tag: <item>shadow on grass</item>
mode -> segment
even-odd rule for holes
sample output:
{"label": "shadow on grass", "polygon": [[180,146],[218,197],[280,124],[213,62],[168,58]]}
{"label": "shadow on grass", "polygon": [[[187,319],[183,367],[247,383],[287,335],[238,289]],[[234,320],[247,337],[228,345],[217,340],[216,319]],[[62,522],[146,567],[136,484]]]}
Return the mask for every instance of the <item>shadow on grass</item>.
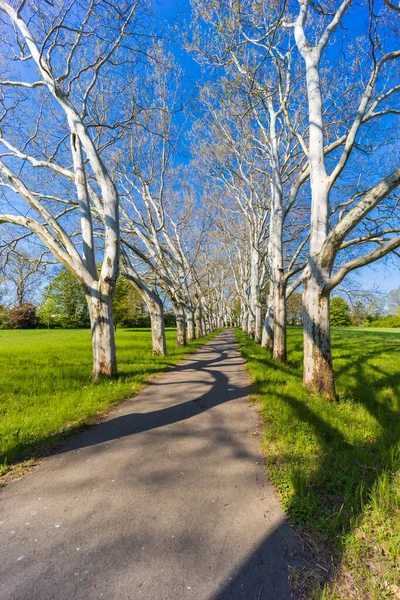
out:
{"label": "shadow on grass", "polygon": [[[123,336],[118,347],[118,356],[120,363],[118,378],[108,381],[93,382],[90,376],[90,354],[86,340],[82,343],[85,353],[78,352],[76,340],[73,341],[75,354],[68,348],[69,352],[58,354],[30,357],[28,349],[9,366],[14,375],[0,381],[0,399],[3,394],[14,399],[14,407],[19,407],[18,419],[25,420],[25,427],[20,427],[18,422],[15,428],[4,429],[2,444],[0,446],[0,476],[17,467],[16,473],[21,470],[19,463],[23,461],[35,461],[54,452],[58,447],[62,446],[84,429],[97,423],[117,404],[133,396],[156,375],[166,372],[213,337],[217,332],[201,339],[191,342],[184,348],[176,348],[174,341],[169,340],[168,355],[164,357],[154,357],[151,352],[151,329],[127,329],[122,331]],[[71,417],[51,431],[36,433],[32,415],[26,409],[31,410],[29,392],[32,397],[39,396],[44,390],[46,397],[59,399],[60,404],[71,395],[77,399],[76,411],[70,411]],[[89,410],[79,404],[79,395],[84,390],[99,397],[98,405],[94,402]],[[141,346],[139,352],[125,334],[136,333],[138,342]],[[38,410],[57,411],[58,407],[53,404],[46,405],[45,400]]]}
{"label": "shadow on grass", "polygon": [[[247,399],[251,390],[245,375],[236,378],[236,372],[244,364],[233,344],[233,332],[223,332],[217,339],[176,367],[172,377],[152,380],[139,399],[123,406],[108,419],[84,432],[59,451],[70,453],[69,459],[75,464],[102,453],[112,440],[124,440],[115,450],[122,453],[124,447],[135,446],[137,464],[124,464],[124,475],[133,487],[150,487],[161,502],[178,491],[174,484],[179,464],[195,464],[198,481],[195,496],[185,495],[183,500],[192,504],[188,519],[184,513],[179,521],[182,532],[182,550],[169,546],[171,536],[165,539],[163,528],[154,527],[155,536],[152,540],[152,524],[147,517],[142,524],[137,516],[132,534],[118,535],[116,542],[111,536],[101,535],[101,546],[95,547],[89,559],[93,571],[111,576],[120,573],[120,564],[139,564],[143,560],[142,545],[153,548],[166,564],[170,564],[172,554],[174,569],[183,559],[189,563],[195,555],[200,571],[206,579],[221,581],[215,594],[206,596],[215,600],[257,599],[262,600],[289,600],[291,596],[289,586],[290,569],[293,565],[304,566],[306,560],[298,540],[279,512],[270,523],[257,495],[249,498],[250,507],[241,500],[244,490],[254,485],[254,464],[260,462],[257,444],[242,443],[244,438],[234,435],[235,427],[230,427],[231,411],[226,412],[224,417],[218,407],[223,404]],[[228,472],[234,466],[231,476],[227,479],[239,508],[262,520],[256,538],[249,541],[239,527],[236,551],[232,553],[232,559],[223,559],[227,534],[220,540],[221,550],[214,548],[210,528],[217,530],[223,520],[222,513],[214,523],[206,513],[205,494],[202,486],[219,477],[225,466],[220,453],[228,462]],[[50,596],[47,586],[60,579],[53,571],[47,579],[25,571],[18,579],[18,597],[25,598],[32,588],[44,597]],[[52,482],[52,494],[63,498],[69,494],[76,497],[81,486],[98,487],[91,478],[88,484],[85,478],[69,479],[64,476]],[[159,454],[168,448],[182,454],[182,462],[172,457],[165,462],[160,461]],[[78,570],[77,561],[82,560],[73,553],[66,562],[70,573]],[[200,429],[190,418],[207,413],[207,425]],[[264,497],[265,476],[261,468],[256,487]],[[83,510],[74,522],[74,531],[82,531],[82,522],[87,516]],[[116,531],[121,525],[121,514],[111,510],[106,520],[115,519]],[[52,558],[65,551],[65,547],[55,544],[50,553]],[[162,584],[167,594],[171,582],[169,574],[165,573]],[[7,564],[4,577],[15,581],[16,577]],[[167,426],[186,420],[185,427],[171,428]],[[185,438],[192,441],[189,446],[181,444]],[[57,560],[57,568],[63,568],[63,560]],[[75,584],[69,576],[66,586]],[[239,518],[239,511],[233,513],[234,520]],[[229,523],[234,531],[237,524]],[[182,590],[176,597],[183,598]],[[123,523],[129,518],[123,514]],[[215,574],[206,572],[215,568]],[[144,432],[150,432],[147,436],[139,435]]]}
{"label": "shadow on grass", "polygon": [[[299,367],[301,342],[293,336],[288,366],[276,365],[267,353],[240,333],[242,351],[254,380],[253,391],[261,397],[263,416],[268,423],[267,434],[272,446],[276,441],[278,450],[267,454],[267,464],[271,478],[280,491],[284,507],[294,524],[307,525],[326,539],[337,544],[336,567],[340,564],[342,548],[338,542],[341,535],[351,532],[360,516],[375,484],[383,472],[393,473],[394,450],[398,442],[399,417],[395,409],[396,395],[378,396],[380,390],[399,390],[400,374],[385,367],[384,357],[399,350],[399,344],[382,334],[372,338],[368,331],[356,335],[349,331],[342,338],[340,332],[334,332],[335,365],[341,400],[335,405],[308,395],[301,386],[301,371]],[[249,389],[232,386],[219,369],[219,364],[227,359],[224,344],[220,344],[214,357],[202,360],[201,356],[191,357],[175,369],[183,375],[185,385],[191,385],[190,368],[210,376],[210,389],[196,399],[141,413],[122,414],[108,420],[78,437],[66,449],[95,446],[109,440],[136,435],[143,431],[158,430],[171,423],[187,420],[198,413],[246,396]],[[290,597],[285,582],[288,578],[290,547],[285,565],[280,559],[272,560],[277,548],[269,536],[236,568],[231,580],[218,598],[252,597],[282,599]],[[361,422],[352,419],[352,408],[356,411],[362,408],[372,421],[365,428],[365,435],[351,435],[345,430]],[[242,584],[248,586],[256,580],[261,592],[245,586],[241,597]],[[277,577],[281,584],[281,591],[272,595]],[[264,564],[263,555],[272,557]],[[149,385],[158,386],[156,380]],[[230,359],[231,366],[238,364]],[[330,577],[335,576],[332,568]]]}
{"label": "shadow on grass", "polygon": [[[305,525],[330,543],[336,555],[336,567],[340,564],[346,537],[356,526],[381,475],[386,473],[390,479],[396,477],[396,463],[399,457],[400,416],[398,409],[400,382],[400,373],[393,362],[391,370],[387,363],[391,355],[400,354],[399,339],[377,332],[333,330],[334,365],[340,400],[334,405],[311,395],[302,388],[301,362],[298,357],[302,342],[292,330],[289,335],[291,353],[287,365],[279,365],[272,360],[269,352],[258,347],[242,333],[238,332],[241,348],[254,382],[254,391],[261,399],[263,416],[267,424],[266,436],[267,446],[266,463],[273,481],[281,493],[282,503],[292,522],[297,525]],[[335,570],[335,566],[330,570],[330,578],[334,578]],[[363,433],[362,417],[366,421]],[[359,427],[357,431],[351,431],[352,427]],[[356,416],[352,421],[352,410]]]}

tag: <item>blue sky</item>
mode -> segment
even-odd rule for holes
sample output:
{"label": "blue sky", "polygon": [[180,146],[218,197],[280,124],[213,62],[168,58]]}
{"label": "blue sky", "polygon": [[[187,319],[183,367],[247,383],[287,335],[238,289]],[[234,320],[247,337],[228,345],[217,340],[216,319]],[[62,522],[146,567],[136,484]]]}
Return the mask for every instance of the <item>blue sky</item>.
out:
{"label": "blue sky", "polygon": [[[400,261],[391,259],[384,262],[379,261],[369,266],[359,269],[356,273],[349,276],[350,282],[358,287],[368,290],[376,289],[383,292],[387,292],[395,288],[400,287]],[[177,13],[181,14],[186,14],[186,20],[189,21],[190,8],[190,4],[189,0],[153,0],[153,11],[172,25],[175,21]],[[196,81],[202,76],[200,67],[186,51],[176,44],[171,49],[175,55],[177,61],[191,80]],[[346,28],[352,30],[352,34],[356,35],[361,23],[356,19],[353,13],[346,18]]]}

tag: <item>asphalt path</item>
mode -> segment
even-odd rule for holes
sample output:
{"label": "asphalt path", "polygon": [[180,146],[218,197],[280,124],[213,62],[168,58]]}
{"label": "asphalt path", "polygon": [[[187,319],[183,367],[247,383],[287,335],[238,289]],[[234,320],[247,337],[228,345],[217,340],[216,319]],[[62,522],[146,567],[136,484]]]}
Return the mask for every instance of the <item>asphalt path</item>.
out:
{"label": "asphalt path", "polygon": [[249,381],[233,332],[227,329],[175,368],[156,378],[136,397],[119,405],[104,421],[86,430],[20,480],[12,481],[0,491],[0,600],[182,600],[285,600],[291,598],[288,580],[291,566],[302,566],[301,550],[296,537],[286,522],[272,486],[268,481],[260,451],[259,420],[256,407],[248,404]]}

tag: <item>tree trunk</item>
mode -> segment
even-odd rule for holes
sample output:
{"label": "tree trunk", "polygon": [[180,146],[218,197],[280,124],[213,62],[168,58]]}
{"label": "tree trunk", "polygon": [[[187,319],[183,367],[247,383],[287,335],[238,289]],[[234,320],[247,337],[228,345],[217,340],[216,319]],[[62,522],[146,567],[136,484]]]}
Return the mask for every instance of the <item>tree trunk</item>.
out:
{"label": "tree trunk", "polygon": [[260,344],[262,340],[262,316],[261,305],[257,303],[256,307],[255,324],[255,334],[254,338],[255,342]]}
{"label": "tree trunk", "polygon": [[247,306],[245,305],[243,309],[242,326],[244,332],[248,335],[249,335],[249,311]]}
{"label": "tree trunk", "polygon": [[146,300],[150,315],[152,335],[152,346],[153,354],[163,356],[167,355],[163,309],[162,303],[160,299],[152,298]]}
{"label": "tree trunk", "polygon": [[273,358],[280,363],[285,363],[287,358],[286,343],[286,303],[285,292],[286,284],[284,280],[283,273],[280,273],[278,284],[276,287],[275,298],[274,338],[273,343]]}
{"label": "tree trunk", "polygon": [[201,321],[202,323],[202,327],[203,335],[209,333],[208,328],[208,324],[206,319],[204,318],[203,317]]}
{"label": "tree trunk", "polygon": [[180,347],[186,346],[186,327],[184,310],[182,306],[176,306],[175,309],[176,318],[177,332],[177,345]]}
{"label": "tree trunk", "polygon": [[162,301],[156,291],[152,289],[137,275],[132,267],[128,258],[124,252],[125,271],[123,274],[137,291],[141,296],[146,304],[150,316],[152,335],[152,346],[153,354],[163,356],[167,355],[163,309]]}
{"label": "tree trunk", "polygon": [[329,297],[322,296],[322,287],[319,283],[316,275],[312,273],[310,269],[303,282],[303,310],[304,332],[304,371],[303,382],[306,387],[330,399],[335,400],[335,390],[331,351]]}
{"label": "tree trunk", "polygon": [[203,332],[202,319],[201,310],[200,306],[198,306],[195,311],[195,319],[196,335],[197,339],[199,339],[203,336]]}
{"label": "tree trunk", "polygon": [[188,310],[187,315],[187,336],[189,341],[193,341],[195,339],[194,318],[194,314],[193,310]]}
{"label": "tree trunk", "polygon": [[99,292],[98,296],[88,295],[86,297],[88,305],[91,325],[93,357],[93,376],[94,380],[99,380],[105,378],[116,377],[118,373],[117,368],[116,352],[113,321],[112,310],[112,297],[104,297]]}
{"label": "tree trunk", "polygon": [[261,344],[263,348],[267,347],[271,349],[273,348],[274,340],[274,296],[270,290],[268,297],[268,304],[266,313],[264,321]]}
{"label": "tree trunk", "polygon": [[326,171],[324,151],[324,134],[323,109],[319,71],[319,63],[320,55],[316,49],[308,47],[301,35],[300,28],[295,29],[296,42],[305,60],[309,116],[309,161],[311,196],[310,255],[303,283],[304,349],[304,361],[303,382],[306,387],[331,399],[335,398],[334,376],[332,365],[330,331],[329,297],[322,297],[322,289],[330,274],[328,268],[322,268],[317,259],[328,234],[329,222],[329,178]]}

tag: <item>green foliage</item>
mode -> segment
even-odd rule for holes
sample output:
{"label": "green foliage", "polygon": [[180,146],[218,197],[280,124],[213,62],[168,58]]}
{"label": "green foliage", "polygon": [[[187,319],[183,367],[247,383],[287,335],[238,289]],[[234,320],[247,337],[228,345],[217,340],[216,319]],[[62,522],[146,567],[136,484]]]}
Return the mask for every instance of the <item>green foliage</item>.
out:
{"label": "green foliage", "polygon": [[150,327],[150,318],[147,310],[146,305],[138,291],[133,287],[131,283],[124,278],[120,277],[117,282],[116,291],[113,306],[113,313],[115,325],[121,327]]}
{"label": "green foliage", "polygon": [[2,305],[0,305],[0,329],[7,329],[9,326],[9,310],[5,307]]}
{"label": "green foliage", "polygon": [[117,330],[116,337],[118,360],[120,375],[117,380],[93,383],[91,376],[92,367],[91,335],[89,330],[38,329],[30,331],[0,331],[0,475],[2,463],[5,468],[14,461],[35,457],[44,449],[59,442],[61,437],[74,432],[114,404],[133,395],[154,374],[163,371],[182,360],[184,355],[202,345],[210,336],[188,344],[186,348],[176,348],[176,330],[166,331],[168,357],[152,356],[151,330]]}
{"label": "green foliage", "polygon": [[[42,324],[49,328],[55,327],[68,328],[85,328],[90,326],[90,321],[88,307],[82,286],[69,271],[65,270],[56,276],[44,290],[43,301],[38,311],[38,315]],[[150,327],[150,318],[145,303],[140,295],[127,280],[120,277],[117,282],[116,291],[113,306],[114,325],[121,327]]]}
{"label": "green foliage", "polygon": [[164,321],[165,327],[176,327],[176,316],[174,312],[172,311],[164,311]]}
{"label": "green foliage", "polygon": [[40,324],[45,326],[49,328],[56,326],[61,326],[61,321],[59,313],[59,306],[55,298],[48,297],[40,306],[37,311],[37,314]]}
{"label": "green foliage", "polygon": [[286,304],[287,322],[293,325],[302,323],[302,294],[295,291],[289,297]]}
{"label": "green foliage", "polygon": [[31,329],[37,327],[36,307],[32,303],[24,302],[17,306],[12,308],[9,313],[9,324],[10,328],[15,329]]}
{"label": "green foliage", "polygon": [[[384,598],[387,583],[400,585],[397,559],[400,539],[400,522],[398,518],[400,503],[400,479],[397,475],[400,469],[400,376],[398,367],[400,360],[400,333],[393,331],[373,331],[366,329],[333,330],[333,356],[340,402],[334,404],[308,392],[302,387],[302,329],[288,327],[288,366],[279,365],[272,360],[270,352],[260,348],[239,330],[237,336],[253,382],[255,393],[260,400],[264,424],[264,448],[269,476],[279,492],[283,507],[294,524],[304,526],[333,545],[341,560],[338,577],[324,592],[325,599],[352,598],[354,590],[361,590],[355,598]],[[350,581],[352,589],[343,591],[343,585]],[[369,595],[371,590],[379,590],[375,596]]]}
{"label": "green foliage", "polygon": [[90,322],[88,308],[85,296],[81,285],[69,271],[63,270],[53,279],[45,289],[43,295],[43,301],[38,311],[38,315],[41,323],[48,327],[75,328],[86,328],[90,326]]}
{"label": "green foliage", "polygon": [[330,305],[330,322],[332,326],[343,327],[349,326],[352,324],[351,317],[351,311],[349,306],[343,298],[339,296],[331,298]]}
{"label": "green foliage", "polygon": [[369,327],[378,328],[396,328],[400,327],[400,316],[390,315],[388,316],[379,318],[379,319],[369,322],[368,325]]}
{"label": "green foliage", "polygon": [[360,300],[353,305],[351,312],[351,321],[352,325],[356,326],[360,326],[364,324],[367,320],[367,311],[365,305]]}
{"label": "green foliage", "polygon": [[395,289],[394,289],[388,294],[387,303],[388,309],[391,314],[400,316],[400,287]]}

